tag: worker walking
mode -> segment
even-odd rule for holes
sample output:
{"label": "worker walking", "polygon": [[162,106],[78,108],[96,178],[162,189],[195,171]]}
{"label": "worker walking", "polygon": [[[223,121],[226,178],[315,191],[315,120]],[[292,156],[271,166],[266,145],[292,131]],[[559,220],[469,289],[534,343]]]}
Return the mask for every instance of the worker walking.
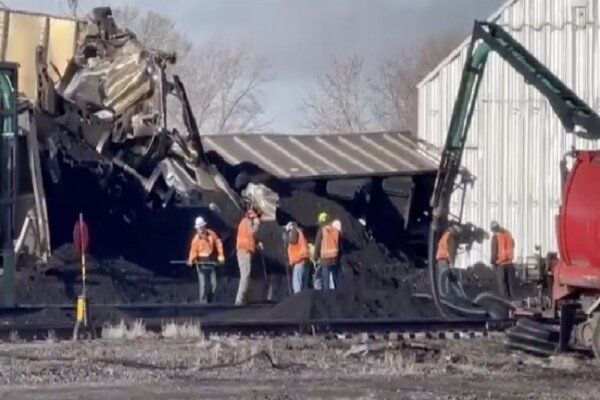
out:
{"label": "worker walking", "polygon": [[514,240],[510,232],[499,225],[498,221],[491,221],[491,230],[493,234],[491,241],[491,263],[494,267],[500,294],[508,300],[512,300],[512,292],[510,283],[511,277],[514,273]]}
{"label": "worker walking", "polygon": [[240,279],[235,302],[235,305],[243,305],[247,303],[247,297],[249,288],[253,257],[257,249],[261,244],[256,242],[256,236],[260,223],[260,216],[259,211],[249,207],[238,226],[236,247],[237,259],[240,272]]}
{"label": "worker walking", "polygon": [[310,256],[308,243],[302,231],[295,222],[289,222],[285,227],[285,237],[287,245],[288,264],[292,269],[292,288],[294,294],[298,293],[308,287],[308,272]]}
{"label": "worker walking", "polygon": [[219,237],[213,230],[207,228],[207,224],[203,217],[196,217],[195,224],[196,233],[191,242],[188,260],[188,266],[196,266],[199,283],[199,299],[200,303],[205,303],[212,302],[217,286],[216,267],[216,262],[223,264],[225,259],[222,240]]}
{"label": "worker walking", "polygon": [[438,286],[442,297],[448,297],[451,293],[455,296],[460,296],[460,291],[456,286],[457,279],[453,271],[453,268],[459,243],[460,229],[458,225],[452,225],[446,229],[446,230],[439,240],[437,249],[436,258],[438,274]]}
{"label": "worker walking", "polygon": [[341,229],[341,225],[338,220],[335,226],[329,222],[329,215],[323,211],[318,217],[318,222],[320,227],[316,235],[314,247],[318,265],[318,272],[315,280],[322,279],[322,285],[315,285],[315,288],[330,289],[339,289],[340,285],[340,268],[339,261],[340,257]]}

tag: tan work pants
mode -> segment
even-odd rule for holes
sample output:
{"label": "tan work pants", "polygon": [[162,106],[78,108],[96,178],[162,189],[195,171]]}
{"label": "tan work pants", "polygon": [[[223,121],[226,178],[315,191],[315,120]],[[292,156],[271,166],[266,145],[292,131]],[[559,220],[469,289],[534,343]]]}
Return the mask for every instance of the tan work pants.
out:
{"label": "tan work pants", "polygon": [[240,277],[238,289],[236,298],[235,303],[237,305],[242,305],[247,303],[248,293],[250,280],[251,270],[252,254],[246,251],[242,250],[237,250],[237,256],[238,264],[240,272]]}

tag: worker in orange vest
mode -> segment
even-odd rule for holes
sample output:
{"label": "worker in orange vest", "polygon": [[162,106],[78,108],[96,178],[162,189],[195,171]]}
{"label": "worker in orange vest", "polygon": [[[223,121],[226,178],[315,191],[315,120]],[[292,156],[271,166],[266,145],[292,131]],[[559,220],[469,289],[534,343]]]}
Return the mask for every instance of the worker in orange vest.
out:
{"label": "worker in orange vest", "polygon": [[319,271],[315,273],[315,289],[339,289],[340,285],[341,265],[340,267],[341,231],[341,224],[339,220],[330,223],[329,215],[323,211],[318,217],[318,222],[320,226],[315,239],[314,252],[317,259],[318,266]]}
{"label": "worker in orange vest", "polygon": [[298,293],[308,287],[308,270],[310,258],[309,246],[303,232],[295,222],[289,222],[285,227],[285,238],[287,245],[288,264],[292,269],[292,284],[293,294]]}
{"label": "worker in orange vest", "polygon": [[512,299],[511,280],[514,273],[514,240],[510,232],[499,225],[498,221],[491,221],[491,230],[493,234],[491,240],[491,264],[495,267],[496,276],[500,294],[508,300]]}
{"label": "worker in orange vest", "polygon": [[456,284],[457,280],[453,270],[456,254],[459,242],[460,229],[458,225],[451,225],[446,230],[441,237],[438,243],[436,255],[438,282],[438,287],[443,298],[451,294],[455,295],[459,295],[460,291],[457,289]]}
{"label": "worker in orange vest", "polygon": [[[207,228],[207,224],[203,217],[196,217],[195,224],[196,233],[191,242],[188,259],[188,266],[196,266],[198,271],[200,302],[203,303],[211,302],[216,291],[217,284],[216,273],[214,262],[217,261],[221,264],[225,263],[225,259],[222,240],[219,237],[213,230]],[[210,286],[206,285],[210,280]]]}
{"label": "worker in orange vest", "polygon": [[238,226],[237,235],[236,249],[238,265],[240,272],[240,279],[235,302],[236,305],[243,305],[247,303],[247,296],[249,288],[253,257],[258,248],[262,248],[262,244],[257,242],[256,238],[256,234],[260,225],[260,214],[259,210],[253,208],[249,208],[240,222]]}

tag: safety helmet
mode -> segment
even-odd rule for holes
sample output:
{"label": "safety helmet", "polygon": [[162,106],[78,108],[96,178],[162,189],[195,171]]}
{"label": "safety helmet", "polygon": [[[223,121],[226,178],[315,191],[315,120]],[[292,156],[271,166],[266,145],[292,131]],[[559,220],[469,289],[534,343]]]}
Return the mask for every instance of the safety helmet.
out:
{"label": "safety helmet", "polygon": [[321,212],[318,216],[318,223],[321,224],[322,224],[328,221],[329,217],[329,215],[325,212]]}
{"label": "safety helmet", "polygon": [[337,219],[332,222],[332,227],[341,232],[342,228],[340,220]]}
{"label": "safety helmet", "polygon": [[195,219],[195,227],[196,229],[200,229],[206,227],[207,224],[204,218],[200,216]]}
{"label": "safety helmet", "polygon": [[500,227],[499,223],[495,220],[492,220],[490,226],[491,230],[496,230],[500,228]]}

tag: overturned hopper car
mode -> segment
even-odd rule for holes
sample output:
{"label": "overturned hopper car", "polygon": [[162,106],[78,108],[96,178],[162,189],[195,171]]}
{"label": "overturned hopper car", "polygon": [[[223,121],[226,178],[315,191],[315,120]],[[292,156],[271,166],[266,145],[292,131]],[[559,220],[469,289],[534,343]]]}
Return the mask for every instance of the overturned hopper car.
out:
{"label": "overturned hopper car", "polygon": [[[233,230],[246,203],[253,203],[266,209],[267,223],[276,228],[286,221],[286,215],[277,209],[277,202],[297,190],[309,191],[338,202],[356,218],[362,219],[369,232],[392,250],[410,251],[424,259],[426,255],[426,233],[430,218],[428,202],[433,188],[437,163],[407,132],[336,135],[241,135],[201,136],[194,119],[193,106],[187,99],[183,82],[168,70],[176,61],[176,55],[145,48],[132,32],[116,27],[110,8],[95,8],[88,22],[6,10],[1,14],[9,35],[2,37],[2,59],[19,63],[20,128],[15,140],[14,175],[13,239],[16,253],[30,253],[47,259],[54,248],[72,241],[73,224],[82,212],[90,229],[93,254],[101,256],[122,255],[157,271],[170,269],[168,261],[181,258],[185,253],[194,217],[203,212],[210,224],[222,233],[228,246],[232,248]],[[166,98],[173,95],[181,104],[184,131],[171,127]],[[10,38],[19,37],[18,46]]]}

